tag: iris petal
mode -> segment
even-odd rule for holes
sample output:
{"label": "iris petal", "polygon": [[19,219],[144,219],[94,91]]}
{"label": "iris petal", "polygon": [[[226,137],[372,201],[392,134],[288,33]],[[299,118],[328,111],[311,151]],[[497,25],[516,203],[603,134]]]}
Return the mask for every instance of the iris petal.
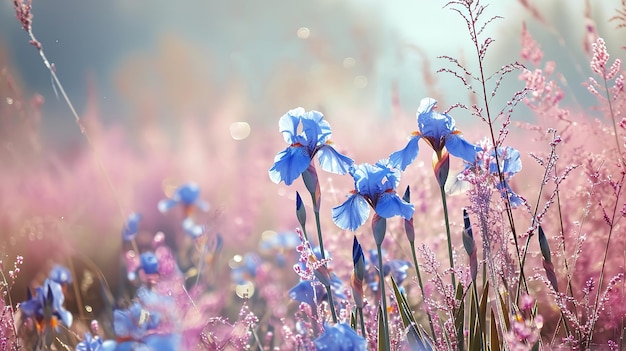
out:
{"label": "iris petal", "polygon": [[294,139],[297,134],[297,128],[300,122],[301,116],[305,114],[305,110],[301,107],[299,107],[289,111],[279,119],[279,130],[282,134],[286,143],[292,144],[296,141]]}
{"label": "iris petal", "polygon": [[175,205],[179,202],[171,199],[167,199],[159,201],[158,206],[158,210],[162,213],[166,212],[175,206]]}
{"label": "iris petal", "polygon": [[426,113],[430,113],[434,108],[436,106],[437,102],[438,101],[433,98],[427,97],[421,100],[418,108],[417,111],[418,114]]}
{"label": "iris petal", "polygon": [[470,143],[457,134],[449,134],[445,141],[445,145],[451,155],[461,158],[470,163],[474,163],[476,158],[477,152],[481,150],[480,147],[474,145]]}
{"label": "iris petal", "polygon": [[332,209],[333,222],[342,229],[348,229],[354,231],[366,221],[369,216],[370,210],[369,204],[366,201],[361,195],[355,194],[349,197],[343,204]]}
{"label": "iris petal", "polygon": [[289,147],[276,155],[273,166],[269,171],[270,178],[274,183],[278,184],[281,180],[285,182],[286,185],[291,185],[295,179],[299,177],[301,173],[307,169],[311,160],[305,148],[301,147]]}
{"label": "iris petal", "polygon": [[403,171],[405,170],[407,166],[413,162],[417,156],[419,150],[418,141],[420,137],[412,137],[411,138],[404,149],[395,152],[390,155],[389,158],[390,163],[393,167],[398,168]]}
{"label": "iris petal", "polygon": [[325,171],[337,174],[345,174],[349,171],[350,167],[354,162],[352,159],[337,152],[332,146],[328,145],[324,145],[319,148],[318,153],[318,159],[320,163],[321,168]]}
{"label": "iris petal", "polygon": [[383,193],[385,194],[380,195],[376,204],[376,208],[375,210],[378,215],[385,218],[389,218],[397,215],[401,216],[406,219],[410,219],[413,215],[414,211],[414,205],[404,202],[395,192]]}

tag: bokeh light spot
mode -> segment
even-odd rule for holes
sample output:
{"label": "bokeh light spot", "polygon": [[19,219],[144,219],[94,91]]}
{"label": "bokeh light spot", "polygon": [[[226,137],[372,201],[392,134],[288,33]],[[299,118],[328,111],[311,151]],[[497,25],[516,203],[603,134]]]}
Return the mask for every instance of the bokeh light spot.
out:
{"label": "bokeh light spot", "polygon": [[356,63],[355,59],[351,57],[346,57],[343,61],[343,67],[347,69],[350,69],[354,67]]}
{"label": "bokeh light spot", "polygon": [[237,285],[235,289],[236,295],[241,298],[251,297],[254,293],[255,288],[253,283],[248,281],[247,283]]}
{"label": "bokeh light spot", "polygon": [[251,129],[250,125],[246,122],[235,122],[231,124],[229,128],[231,136],[234,140],[241,140],[245,139],[250,135]]}
{"label": "bokeh light spot", "polygon": [[361,89],[366,87],[368,83],[368,78],[362,75],[359,75],[354,78],[354,86]]}
{"label": "bokeh light spot", "polygon": [[297,34],[298,38],[302,39],[306,39],[309,38],[310,34],[310,32],[309,28],[305,27],[301,27],[297,30]]}

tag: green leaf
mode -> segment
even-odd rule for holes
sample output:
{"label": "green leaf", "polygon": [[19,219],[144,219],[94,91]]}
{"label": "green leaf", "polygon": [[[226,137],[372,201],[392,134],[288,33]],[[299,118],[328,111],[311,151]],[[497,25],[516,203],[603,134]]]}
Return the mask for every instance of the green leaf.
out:
{"label": "green leaf", "polygon": [[493,311],[493,309],[491,309],[491,320],[490,318],[491,324],[491,351],[499,351],[500,349],[500,343],[497,328],[495,315]]}
{"label": "green leaf", "polygon": [[379,305],[378,312],[378,350],[386,350],[386,346],[387,342],[385,333],[384,322],[382,307],[383,306]]}
{"label": "green leaf", "polygon": [[499,301],[501,305],[504,317],[506,329],[502,331],[509,331],[510,329],[510,320],[506,317],[510,316],[510,312],[509,307],[505,300],[500,292],[498,292],[498,295]]}
{"label": "green leaf", "polygon": [[353,330],[357,331],[357,319],[356,314],[354,310],[352,310],[351,313],[350,321],[350,325]]}
{"label": "green leaf", "polygon": [[464,294],[462,285],[459,283],[457,286],[455,299],[460,300],[460,304],[454,315],[455,320],[454,323],[455,323],[456,337],[459,349],[463,350],[463,343],[464,339],[463,335],[464,321],[464,317],[465,305],[463,297]]}

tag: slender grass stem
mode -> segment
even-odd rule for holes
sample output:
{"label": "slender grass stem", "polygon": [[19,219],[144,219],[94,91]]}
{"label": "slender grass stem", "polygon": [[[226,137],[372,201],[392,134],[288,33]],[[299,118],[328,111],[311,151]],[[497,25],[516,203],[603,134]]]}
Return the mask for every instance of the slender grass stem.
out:
{"label": "slender grass stem", "polygon": [[414,265],[415,265],[418,282],[423,299],[425,310],[428,318],[431,334],[435,338],[434,328],[431,316],[429,312],[428,307],[426,304],[426,297],[424,291],[423,283],[415,251],[415,245],[414,241],[410,241],[412,256]]}
{"label": "slender grass stem", "polygon": [[[614,231],[615,225],[616,216],[618,212],[619,200],[621,193],[623,183],[625,179],[626,173],[622,173],[622,177],[618,183],[615,202],[613,209],[612,214],[606,245],[604,250],[602,263],[596,294],[594,305],[594,312],[597,316],[601,289],[605,272],[606,264],[608,253],[610,246],[611,238]],[[587,342],[589,343],[592,341],[595,324],[597,318],[593,318],[591,322],[589,338]]]}
{"label": "slender grass stem", "polygon": [[494,131],[493,120],[490,111],[490,105],[487,96],[487,90],[483,62],[484,55],[478,42],[478,33],[476,27],[477,19],[469,4],[468,9],[469,20],[468,23],[471,23],[471,33],[478,60],[481,87],[484,106],[485,107],[486,119],[489,129],[491,141],[495,151],[495,161],[498,166],[497,169],[499,181],[504,193],[506,210],[507,215],[513,238],[519,265],[524,284],[526,284],[525,278],[523,274],[523,267],[513,214],[507,187],[505,185],[504,175],[500,167],[498,151],[497,153],[499,144],[495,137]]}
{"label": "slender grass stem", "polygon": [[382,250],[381,245],[377,245],[378,260],[379,266],[379,286],[380,294],[382,309],[382,315],[379,317],[383,318],[384,331],[385,345],[387,351],[390,351],[389,328],[387,310],[385,287],[383,267],[382,256]]}
{"label": "slender grass stem", "polygon": [[451,279],[453,288],[456,288],[456,280],[454,270],[454,263],[452,247],[451,239],[451,235],[448,211],[445,191],[444,186],[440,186],[440,190],[443,208],[444,214],[444,218],[446,230],[449,259],[450,266],[452,270]]}

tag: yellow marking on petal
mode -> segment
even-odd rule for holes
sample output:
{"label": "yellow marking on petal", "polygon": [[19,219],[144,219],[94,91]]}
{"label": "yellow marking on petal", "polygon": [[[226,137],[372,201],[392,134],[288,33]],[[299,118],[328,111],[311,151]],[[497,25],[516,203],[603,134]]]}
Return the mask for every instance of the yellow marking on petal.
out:
{"label": "yellow marking on petal", "polygon": [[457,129],[457,130],[454,131],[450,134],[461,135],[462,133],[461,131]]}
{"label": "yellow marking on petal", "polygon": [[56,316],[52,316],[50,322],[51,327],[56,329],[58,326],[58,318],[57,320]]}
{"label": "yellow marking on petal", "polygon": [[327,140],[325,143],[325,144],[330,145],[334,145],[334,142],[331,140]]}
{"label": "yellow marking on petal", "polygon": [[413,131],[412,133],[411,131],[411,136],[419,136],[422,134],[418,131]]}

